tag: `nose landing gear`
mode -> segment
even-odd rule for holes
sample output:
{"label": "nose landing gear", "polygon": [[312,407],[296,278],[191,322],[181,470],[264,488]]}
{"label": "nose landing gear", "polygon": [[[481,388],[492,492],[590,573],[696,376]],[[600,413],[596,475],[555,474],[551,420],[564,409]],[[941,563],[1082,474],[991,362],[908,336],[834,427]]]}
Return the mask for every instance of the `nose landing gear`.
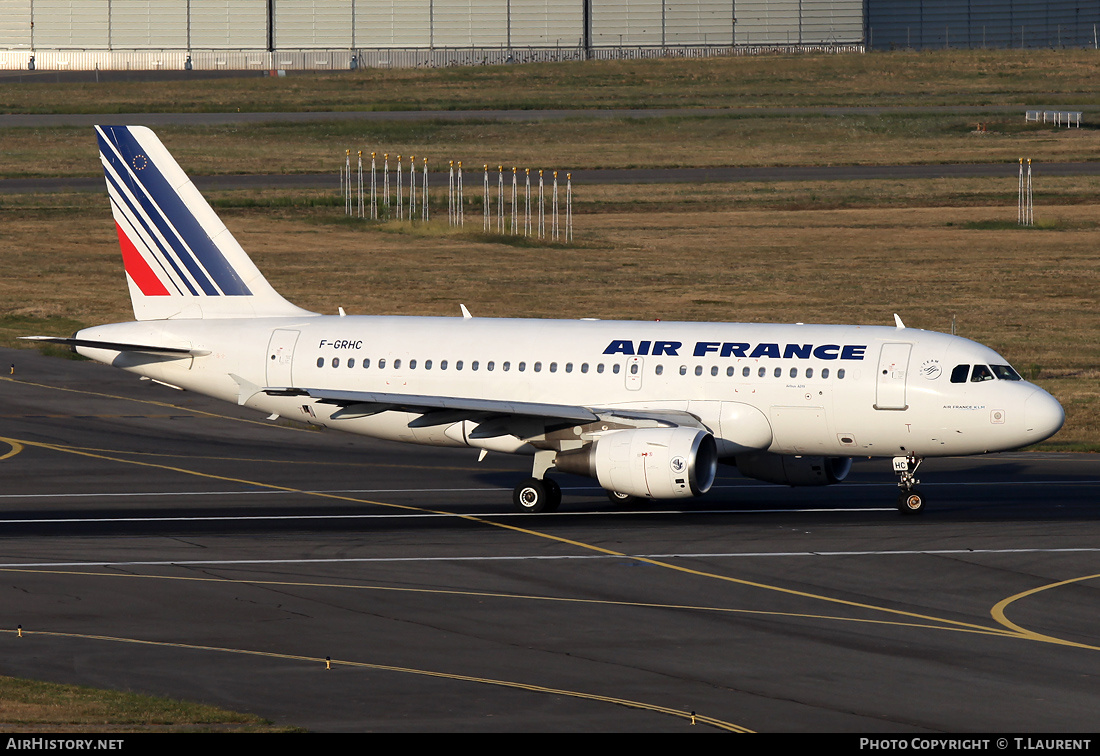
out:
{"label": "nose landing gear", "polygon": [[899,486],[900,490],[897,501],[897,507],[902,514],[912,515],[923,513],[925,506],[925,499],[916,487],[920,481],[916,479],[915,474],[923,459],[912,453],[906,456],[893,457],[893,470],[899,477]]}

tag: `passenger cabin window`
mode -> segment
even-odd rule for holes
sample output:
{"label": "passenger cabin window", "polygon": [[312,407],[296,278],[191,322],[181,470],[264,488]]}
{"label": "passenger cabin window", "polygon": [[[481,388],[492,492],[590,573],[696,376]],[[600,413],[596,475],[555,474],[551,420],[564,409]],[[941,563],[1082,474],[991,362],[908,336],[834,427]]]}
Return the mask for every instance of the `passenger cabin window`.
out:
{"label": "passenger cabin window", "polygon": [[324,357],[319,357],[317,360],[317,367],[319,367],[320,368],[324,366],[325,361]]}
{"label": "passenger cabin window", "polygon": [[970,364],[961,364],[954,367],[951,374],[950,383],[965,383],[970,370]]}

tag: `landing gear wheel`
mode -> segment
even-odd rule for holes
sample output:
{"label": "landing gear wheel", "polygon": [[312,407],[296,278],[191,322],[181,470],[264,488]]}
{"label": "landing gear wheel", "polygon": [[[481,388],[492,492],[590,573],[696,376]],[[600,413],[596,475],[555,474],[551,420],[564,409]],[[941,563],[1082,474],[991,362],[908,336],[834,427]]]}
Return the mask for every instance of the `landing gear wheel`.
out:
{"label": "landing gear wheel", "polygon": [[925,505],[925,501],[920,492],[915,489],[907,491],[902,491],[899,495],[897,504],[898,508],[903,514],[910,515],[920,514],[924,511]]}
{"label": "landing gear wheel", "polygon": [[540,480],[535,478],[531,478],[516,486],[513,492],[513,504],[518,511],[526,513],[534,513],[551,512],[557,509],[561,500],[561,493],[560,488],[554,481],[547,479]]}
{"label": "landing gear wheel", "polygon": [[545,511],[550,512],[557,511],[562,501],[562,492],[560,486],[553,480],[549,478],[544,478],[542,482],[546,488],[549,497]]}
{"label": "landing gear wheel", "polygon": [[609,500],[618,507],[630,509],[639,507],[644,503],[645,499],[639,497],[610,490],[607,490],[606,493]]}

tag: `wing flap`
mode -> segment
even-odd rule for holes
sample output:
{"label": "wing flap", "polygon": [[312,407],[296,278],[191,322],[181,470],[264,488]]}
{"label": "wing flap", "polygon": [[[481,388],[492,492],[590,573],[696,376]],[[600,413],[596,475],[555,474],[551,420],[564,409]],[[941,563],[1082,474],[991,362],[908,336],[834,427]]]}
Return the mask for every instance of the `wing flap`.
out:
{"label": "wing flap", "polygon": [[[420,395],[380,392],[345,391],[309,388],[305,389],[270,387],[263,390],[270,395],[287,396],[308,396],[326,404],[332,404],[349,409],[354,405],[366,405],[355,409],[365,414],[372,412],[368,405],[375,405],[386,409],[428,413],[443,410],[454,411],[450,418],[472,414],[513,415],[536,417],[573,422],[594,422],[600,417],[587,408],[570,405],[475,398]],[[358,413],[348,412],[345,416],[351,417]]]}

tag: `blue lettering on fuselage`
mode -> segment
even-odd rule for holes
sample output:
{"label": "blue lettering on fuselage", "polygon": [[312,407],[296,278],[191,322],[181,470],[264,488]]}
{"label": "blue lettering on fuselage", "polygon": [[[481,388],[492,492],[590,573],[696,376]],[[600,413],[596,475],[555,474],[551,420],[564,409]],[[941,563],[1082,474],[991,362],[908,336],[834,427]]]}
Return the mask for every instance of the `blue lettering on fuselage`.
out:
{"label": "blue lettering on fuselage", "polygon": [[[704,357],[711,354],[723,357],[788,359],[849,360],[864,360],[867,345],[809,344],[748,343],[740,342],[699,342],[695,343],[692,353],[693,357]],[[680,341],[652,341],[612,340],[602,353],[606,355],[621,354],[626,355],[679,356],[678,350],[684,345]]]}

